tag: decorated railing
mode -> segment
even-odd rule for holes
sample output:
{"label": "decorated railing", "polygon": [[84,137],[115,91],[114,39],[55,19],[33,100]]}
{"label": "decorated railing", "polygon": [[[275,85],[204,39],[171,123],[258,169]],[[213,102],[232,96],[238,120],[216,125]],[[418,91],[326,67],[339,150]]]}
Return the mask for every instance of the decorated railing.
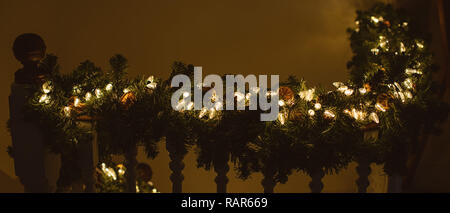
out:
{"label": "decorated railing", "polygon": [[[110,59],[111,70],[105,72],[91,62],[84,62],[70,74],[64,75],[59,73],[56,56],[45,55],[45,44],[37,34],[26,34],[19,36],[14,43],[14,55],[24,65],[16,74],[10,98],[10,123],[16,172],[28,192],[97,192],[114,191],[141,192],[137,158],[138,146],[143,146],[149,158],[154,158],[158,154],[157,145],[164,136],[169,151],[172,187],[173,192],[182,192],[184,157],[193,146],[198,148],[197,167],[216,171],[217,192],[227,193],[229,162],[233,162],[240,178],[245,179],[254,173],[261,172],[264,177],[261,183],[264,192],[274,192],[277,183],[285,183],[292,172],[301,171],[311,176],[310,192],[320,193],[324,186],[322,179],[325,175],[339,172],[351,162],[358,161],[358,192],[366,192],[369,185],[370,163],[383,164],[385,172],[390,176],[389,192],[401,192],[401,178],[406,172],[406,166],[409,150],[413,148],[419,134],[428,134],[437,129],[437,125],[447,117],[448,106],[438,100],[431,77],[434,68],[428,46],[423,37],[410,26],[407,18],[400,15],[389,6],[377,5],[372,10],[358,13],[355,29],[349,29],[352,49],[355,55],[349,63],[350,77],[348,82],[334,82],[335,89],[329,91],[319,88],[308,88],[305,82],[292,76],[274,92],[270,88],[250,87],[243,92],[236,91],[226,100],[214,95],[217,89],[229,89],[195,83],[193,65],[186,65],[180,62],[173,63],[171,78],[164,81],[153,76],[137,77],[130,80],[126,74],[128,66],[126,58],[118,54]],[[249,110],[249,103],[257,100],[256,96],[270,98],[275,96],[279,97],[280,112],[276,121],[261,122],[259,115],[264,110]],[[186,75],[192,86],[181,94],[175,110],[171,106],[171,97],[177,89],[171,86],[171,79],[178,74]],[[195,110],[191,97],[196,89],[200,89],[202,95],[209,94],[214,106]],[[49,152],[61,155],[60,169],[45,163],[45,159]],[[60,171],[55,190],[50,186],[47,173],[52,168]],[[113,156],[124,156],[125,161],[114,170],[99,162],[112,162]],[[100,165],[103,172],[114,181],[99,186],[97,170]],[[226,111],[222,110],[228,103],[241,104],[245,110]]]}

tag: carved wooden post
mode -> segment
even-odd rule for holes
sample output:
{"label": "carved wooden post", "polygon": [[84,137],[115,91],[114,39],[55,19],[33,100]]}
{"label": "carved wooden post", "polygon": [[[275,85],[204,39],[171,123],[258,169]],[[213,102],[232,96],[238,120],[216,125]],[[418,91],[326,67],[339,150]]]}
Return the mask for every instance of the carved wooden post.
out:
{"label": "carved wooden post", "polygon": [[29,122],[25,121],[22,109],[27,102],[27,97],[32,95],[28,88],[39,79],[38,64],[45,55],[46,46],[41,37],[35,34],[24,34],[17,37],[13,46],[14,56],[23,64],[23,68],[18,70],[15,74],[15,80],[11,88],[11,95],[9,96],[10,112],[10,123],[12,140],[12,144],[14,152],[14,164],[16,174],[24,186],[25,192],[50,192],[48,180],[46,176],[45,159],[46,151],[42,134],[37,126]]}
{"label": "carved wooden post", "polygon": [[264,177],[261,183],[262,183],[264,189],[264,193],[274,193],[274,188],[276,184],[275,179],[274,181],[275,171],[271,165],[267,165],[269,166],[263,170],[263,175]]}
{"label": "carved wooden post", "polygon": [[217,160],[214,164],[214,169],[217,174],[215,181],[217,185],[217,193],[226,193],[227,191],[227,184],[229,180],[227,177],[227,173],[229,170],[228,162],[229,158],[229,155],[227,154],[222,154]]}
{"label": "carved wooden post", "polygon": [[[370,164],[371,162],[364,156],[360,156],[358,159],[358,165],[356,169],[357,172],[359,176],[356,182],[358,189],[358,193],[366,193],[367,189],[370,184],[369,180],[369,176],[371,172]],[[368,125],[364,130],[364,140],[367,141],[376,140],[378,137],[378,130],[375,125]]]}
{"label": "carved wooden post", "polygon": [[169,136],[166,137],[166,147],[169,153],[169,158],[170,156],[171,162],[169,163],[169,167],[172,171],[172,174],[170,175],[170,179],[172,182],[172,192],[175,193],[181,193],[182,191],[182,183],[184,179],[182,172],[185,166],[183,162],[184,157],[187,153],[187,151],[185,147],[184,141],[181,139],[176,138],[169,135]]}
{"label": "carved wooden post", "polygon": [[126,159],[126,166],[127,172],[125,173],[127,181],[127,192],[132,193],[136,193],[136,184],[137,172],[136,174],[137,161],[136,156],[137,158],[137,147],[136,143],[132,142],[128,148],[128,149],[125,155]]}
{"label": "carved wooden post", "polygon": [[[95,175],[95,171],[98,164],[98,154],[97,135],[95,131],[95,123],[92,118],[88,117],[80,117],[78,123],[81,128],[87,129],[91,137],[87,140],[83,140],[78,143],[78,155],[79,165],[81,169],[81,176],[82,180],[81,180],[85,187],[82,191],[92,193],[96,192],[95,184],[96,180]],[[78,191],[81,189],[74,189]]]}
{"label": "carved wooden post", "polygon": [[358,193],[366,193],[367,191],[367,189],[370,183],[369,180],[369,176],[371,172],[370,163],[366,158],[360,158],[358,161],[358,165],[356,168],[356,170],[359,176],[356,182],[358,187]]}
{"label": "carved wooden post", "polygon": [[324,176],[324,172],[322,168],[320,168],[312,171],[310,175],[312,179],[310,183],[309,182],[309,186],[310,188],[312,193],[320,193],[322,190],[324,186],[323,182],[322,184],[322,179]]}

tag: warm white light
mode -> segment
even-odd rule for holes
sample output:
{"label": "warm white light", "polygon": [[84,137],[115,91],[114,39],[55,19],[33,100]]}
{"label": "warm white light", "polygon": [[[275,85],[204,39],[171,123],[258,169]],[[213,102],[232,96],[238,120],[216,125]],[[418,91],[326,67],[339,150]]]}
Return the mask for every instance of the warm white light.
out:
{"label": "warm white light", "polygon": [[407,78],[403,83],[403,84],[406,88],[411,89],[413,88],[413,83],[411,79],[409,78]]}
{"label": "warm white light", "polygon": [[423,49],[424,48],[424,44],[423,44],[419,42],[416,43],[416,44],[419,49]]}
{"label": "warm white light", "polygon": [[42,88],[43,92],[47,94],[50,93],[53,88],[53,86],[52,86],[50,81],[45,82],[42,86]]}
{"label": "warm white light", "polygon": [[155,82],[151,83],[150,83],[145,86],[150,89],[155,89],[157,85],[157,83]]}
{"label": "warm white light", "polygon": [[64,113],[68,118],[70,115],[71,108],[68,106],[67,106],[63,108]]}
{"label": "warm white light", "polygon": [[131,91],[127,88],[126,87],[123,91],[124,94],[125,92],[125,94]]}
{"label": "warm white light", "polygon": [[311,101],[314,97],[315,89],[313,89],[315,88],[304,91],[299,92],[299,94],[300,98],[301,98],[307,101]]}
{"label": "warm white light", "polygon": [[361,94],[363,95],[367,93],[367,89],[365,88],[359,88],[360,95]]}
{"label": "warm white light", "polygon": [[279,122],[283,125],[285,124],[285,114],[283,113],[278,113],[278,118]]}
{"label": "warm white light", "polygon": [[325,117],[334,118],[335,116],[335,114],[330,110],[325,110],[324,113]]}
{"label": "warm white light", "polygon": [[187,106],[186,107],[187,110],[192,110],[194,106],[194,102],[189,102]]}
{"label": "warm white light", "polygon": [[314,116],[315,115],[315,111],[311,109],[309,111],[308,109],[308,113],[310,116]]}
{"label": "warm white light", "polygon": [[78,107],[80,103],[80,99],[76,97],[74,100],[74,106],[77,107]]}
{"label": "warm white light", "polygon": [[378,124],[379,123],[379,119],[378,115],[374,112],[373,112],[369,115],[369,119]]}
{"label": "warm white light", "polygon": [[337,89],[339,92],[344,92],[349,88],[347,86],[343,85],[341,86]]}
{"label": "warm white light", "polygon": [[385,110],[383,106],[380,105],[382,104],[376,103],[375,105],[375,108],[383,112],[386,112],[386,108]]}
{"label": "warm white light", "polygon": [[400,52],[404,53],[405,51],[406,53],[406,48],[403,43],[402,41],[400,44]]}
{"label": "warm white light", "polygon": [[97,98],[100,98],[102,95],[102,93],[100,89],[96,89],[95,92]]}
{"label": "warm white light", "polygon": [[183,92],[183,97],[186,98],[190,96],[190,93],[188,92]]}
{"label": "warm white light", "polygon": [[378,23],[380,20],[377,18],[373,16],[371,16],[371,21],[375,23]]}
{"label": "warm white light", "polygon": [[279,100],[278,103],[279,106],[284,106],[285,104],[286,103],[282,100]]}
{"label": "warm white light", "polygon": [[213,108],[211,108],[209,112],[209,119],[213,119],[214,118],[216,114],[216,110]]}
{"label": "warm white light", "polygon": [[85,100],[88,101],[91,99],[92,95],[90,92],[87,92],[85,96]]}
{"label": "warm white light", "polygon": [[49,97],[47,94],[44,94],[40,97],[39,102],[40,103],[45,102],[46,104]]}
{"label": "warm white light", "polygon": [[371,49],[371,51],[374,55],[378,55],[378,54],[380,50],[378,48],[375,48]]}
{"label": "warm white light", "polygon": [[199,118],[202,118],[207,112],[207,108],[203,107],[199,114]]}
{"label": "warm white light", "polygon": [[409,75],[414,74],[422,74],[422,72],[416,69],[407,68],[406,70],[405,68],[405,73]]}
{"label": "warm white light", "polygon": [[105,90],[107,91],[111,91],[113,87],[112,83],[110,83],[106,85]]}
{"label": "warm white light", "polygon": [[148,80],[147,78],[147,83],[153,83],[154,81],[154,76],[149,76]]}
{"label": "warm white light", "polygon": [[320,110],[321,108],[321,104],[320,103],[316,103],[314,106],[314,107],[316,110]]}
{"label": "warm white light", "polygon": [[347,96],[351,96],[353,94],[354,90],[352,89],[349,89],[345,90],[344,94]]}

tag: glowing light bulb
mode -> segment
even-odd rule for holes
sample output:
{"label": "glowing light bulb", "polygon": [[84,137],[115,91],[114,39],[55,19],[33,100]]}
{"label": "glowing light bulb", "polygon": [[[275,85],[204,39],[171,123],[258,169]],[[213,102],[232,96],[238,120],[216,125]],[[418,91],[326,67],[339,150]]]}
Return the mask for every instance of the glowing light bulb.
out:
{"label": "glowing light bulb", "polygon": [[77,107],[78,107],[80,103],[80,99],[76,97],[74,100],[74,106]]}
{"label": "glowing light bulb", "polygon": [[335,114],[330,110],[325,110],[324,112],[324,116],[330,118],[334,118],[335,116]]}
{"label": "glowing light bulb", "polygon": [[386,112],[386,110],[381,104],[377,103],[375,104],[375,108],[383,112]]}
{"label": "glowing light bulb", "polygon": [[344,85],[340,86],[337,90],[340,92],[344,92],[348,90],[348,87]]}
{"label": "glowing light bulb", "polygon": [[147,78],[147,83],[153,83],[154,81],[154,76],[149,76],[148,80]]}
{"label": "glowing light bulb", "polygon": [[65,116],[69,117],[70,116],[71,108],[68,106],[64,107],[63,109]]}
{"label": "glowing light bulb", "polygon": [[315,89],[313,89],[315,88],[299,92],[299,94],[300,98],[305,100],[307,101],[311,101],[314,97]]}
{"label": "glowing light bulb", "polygon": [[188,92],[183,92],[183,97],[186,98],[190,96],[190,93]]}
{"label": "glowing light bulb", "polygon": [[420,74],[418,75],[422,74],[422,72],[416,69],[407,68],[406,70],[405,68],[405,73],[409,75],[416,74]]}
{"label": "glowing light bulb", "polygon": [[186,107],[187,110],[192,110],[194,106],[194,102],[189,102],[187,106]]}
{"label": "glowing light bulb", "polygon": [[46,103],[48,99],[48,95],[47,94],[43,94],[43,96],[42,94],[39,100],[39,103],[45,102]]}
{"label": "glowing light bulb", "polygon": [[311,109],[309,111],[308,109],[308,113],[310,116],[314,116],[315,115],[315,111]]}
{"label": "glowing light bulb", "polygon": [[87,92],[85,96],[85,100],[88,101],[91,99],[92,95],[90,92]]}
{"label": "glowing light bulb", "polygon": [[157,83],[153,82],[154,83],[150,83],[145,86],[150,89],[155,89],[157,87]]}
{"label": "glowing light bulb", "polygon": [[404,53],[405,51],[406,53],[406,48],[403,43],[404,42],[400,42],[400,52]]}
{"label": "glowing light bulb", "polygon": [[371,52],[375,55],[378,55],[380,50],[378,48],[374,48],[372,50],[371,48]]}
{"label": "glowing light bulb", "polygon": [[411,79],[410,78],[406,78],[404,82],[403,83],[404,86],[408,89],[412,89],[413,87],[413,83]]}
{"label": "glowing light bulb", "polygon": [[404,92],[405,96],[409,99],[412,99],[413,97],[412,93],[410,91],[406,91]]}
{"label": "glowing light bulb", "polygon": [[424,44],[423,44],[419,42],[416,43],[416,44],[419,49],[423,49],[424,48]]}
{"label": "glowing light bulb", "polygon": [[213,119],[214,118],[216,114],[216,110],[213,108],[212,107],[209,111],[209,119]]}
{"label": "glowing light bulb", "polygon": [[284,106],[285,104],[286,103],[282,100],[279,100],[278,103],[279,106]]}
{"label": "glowing light bulb", "polygon": [[314,106],[314,107],[316,110],[320,110],[321,108],[321,104],[320,103],[316,103]]}
{"label": "glowing light bulb", "polygon": [[107,91],[111,91],[113,87],[112,83],[110,83],[106,85],[105,90]]}
{"label": "glowing light bulb", "polygon": [[351,96],[353,94],[354,90],[352,89],[349,89],[345,90],[344,94],[347,96]]}
{"label": "glowing light bulb", "polygon": [[374,112],[373,112],[369,115],[369,119],[378,124],[379,123],[379,119],[378,115]]}
{"label": "glowing light bulb", "polygon": [[123,91],[124,94],[125,92],[125,94],[131,91],[127,88],[126,87]]}
{"label": "glowing light bulb", "polygon": [[367,93],[367,89],[365,88],[359,88],[360,95],[361,94],[363,95]]}
{"label": "glowing light bulb", "polygon": [[283,113],[278,113],[278,120],[283,126],[285,123],[285,114]]}
{"label": "glowing light bulb", "polygon": [[45,82],[42,86],[42,88],[43,92],[47,94],[50,93],[53,88],[53,87],[50,81]]}
{"label": "glowing light bulb", "polygon": [[207,112],[207,108],[203,107],[200,112],[199,114],[199,118],[202,118]]}
{"label": "glowing light bulb", "polygon": [[102,91],[99,89],[95,89],[95,93],[97,98],[100,98],[102,95]]}
{"label": "glowing light bulb", "polygon": [[371,16],[371,21],[377,24],[379,21],[379,19],[373,16]]}

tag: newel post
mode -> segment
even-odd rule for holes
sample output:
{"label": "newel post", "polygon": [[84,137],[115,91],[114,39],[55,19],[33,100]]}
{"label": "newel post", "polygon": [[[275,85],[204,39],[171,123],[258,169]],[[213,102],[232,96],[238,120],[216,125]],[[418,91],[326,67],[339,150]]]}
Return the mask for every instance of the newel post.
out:
{"label": "newel post", "polygon": [[51,160],[46,159],[50,156],[45,146],[43,134],[36,125],[25,120],[23,112],[24,105],[28,102],[27,98],[32,95],[29,87],[34,84],[42,82],[44,74],[39,72],[38,65],[45,55],[46,47],[44,42],[41,37],[35,34],[22,34],[15,39],[13,47],[14,56],[22,63],[23,67],[15,72],[15,80],[11,87],[11,93],[9,97],[10,119],[10,125],[14,158],[15,172],[24,186],[25,192],[53,192],[56,188],[56,179],[59,162],[55,159]]}
{"label": "newel post", "polygon": [[171,169],[172,173],[170,176],[170,180],[172,181],[172,192],[175,193],[181,193],[182,191],[182,183],[184,179],[182,172],[185,166],[183,162],[183,160],[187,152],[185,145],[184,140],[168,135],[166,138],[166,149],[168,150],[170,159],[169,168]]}

